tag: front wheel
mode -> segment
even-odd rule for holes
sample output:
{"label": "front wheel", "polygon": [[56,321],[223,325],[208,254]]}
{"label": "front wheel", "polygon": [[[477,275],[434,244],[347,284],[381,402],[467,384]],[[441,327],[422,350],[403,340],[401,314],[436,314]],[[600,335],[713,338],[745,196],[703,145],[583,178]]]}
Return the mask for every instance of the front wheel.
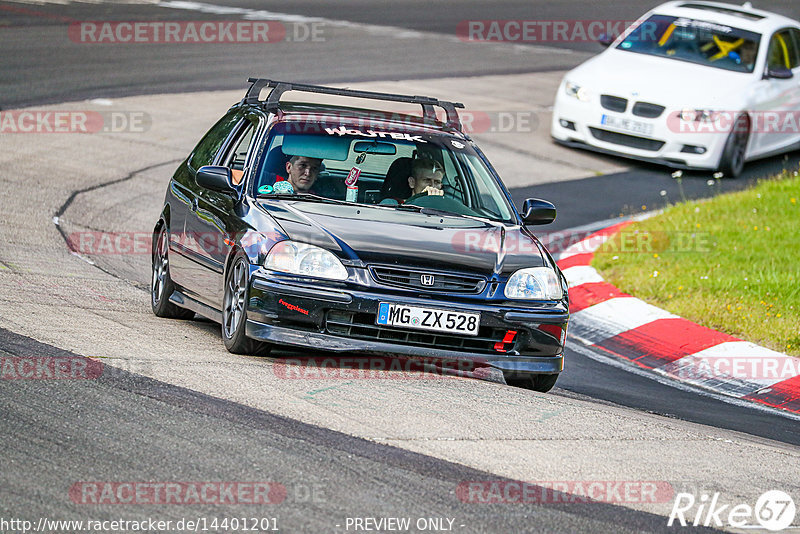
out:
{"label": "front wheel", "polygon": [[559,374],[543,374],[521,375],[512,375],[510,374],[505,376],[506,383],[511,386],[534,390],[540,392],[548,392],[553,388],[558,378]]}
{"label": "front wheel", "polygon": [[239,354],[264,354],[270,349],[267,344],[246,337],[247,308],[249,281],[249,262],[243,253],[239,252],[231,264],[225,281],[222,316],[222,337],[226,348],[229,352]]}
{"label": "front wheel", "polygon": [[750,125],[748,117],[744,114],[737,116],[732,130],[728,137],[717,169],[726,176],[733,178],[737,178],[741,173],[744,167],[746,150],[748,144]]}

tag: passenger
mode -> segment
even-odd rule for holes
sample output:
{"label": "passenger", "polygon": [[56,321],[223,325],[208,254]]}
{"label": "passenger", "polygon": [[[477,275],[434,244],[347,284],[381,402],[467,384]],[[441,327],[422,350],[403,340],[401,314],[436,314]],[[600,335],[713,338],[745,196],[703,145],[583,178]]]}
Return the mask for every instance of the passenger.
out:
{"label": "passenger", "polygon": [[758,48],[758,46],[754,41],[746,40],[737,52],[740,57],[740,64],[744,65],[750,71],[754,69]]}
{"label": "passenger", "polygon": [[[293,187],[295,192],[308,193],[313,193],[312,188],[320,172],[322,160],[320,159],[301,156],[292,156],[286,164],[287,177],[286,179]],[[277,181],[282,181],[280,176]]]}

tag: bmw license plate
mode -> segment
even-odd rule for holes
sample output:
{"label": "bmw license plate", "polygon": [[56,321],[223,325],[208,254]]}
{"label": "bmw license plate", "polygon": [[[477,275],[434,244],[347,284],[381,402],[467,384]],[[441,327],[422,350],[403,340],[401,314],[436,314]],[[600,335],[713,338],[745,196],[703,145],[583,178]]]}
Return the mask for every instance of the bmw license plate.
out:
{"label": "bmw license plate", "polygon": [[646,136],[651,136],[653,132],[653,124],[603,114],[601,120],[601,124],[619,130],[623,130],[628,132]]}
{"label": "bmw license plate", "polygon": [[393,303],[380,303],[376,323],[380,325],[402,327],[407,328],[477,336],[480,324],[480,313],[459,312],[443,309],[413,306]]}

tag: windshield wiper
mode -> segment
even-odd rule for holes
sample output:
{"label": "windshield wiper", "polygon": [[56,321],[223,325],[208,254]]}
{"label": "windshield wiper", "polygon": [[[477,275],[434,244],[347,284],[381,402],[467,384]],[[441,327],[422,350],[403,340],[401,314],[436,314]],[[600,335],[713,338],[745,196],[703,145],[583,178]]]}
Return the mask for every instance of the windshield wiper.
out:
{"label": "windshield wiper", "polygon": [[477,214],[475,215],[462,214],[428,207],[424,207],[411,204],[407,205],[400,204],[392,207],[400,210],[417,212],[426,215],[438,215],[453,216],[477,221],[482,223],[505,222],[503,220]]}
{"label": "windshield wiper", "polygon": [[262,193],[257,196],[258,199],[267,199],[271,198],[280,199],[289,199],[323,203],[346,204],[354,204],[354,203],[341,200],[332,199],[308,193]]}
{"label": "windshield wiper", "polygon": [[395,209],[400,210],[411,211],[420,212],[423,208],[424,207],[414,205],[412,204],[399,204],[392,206]]}
{"label": "windshield wiper", "polygon": [[428,215],[443,215],[450,216],[463,217],[465,215],[454,212],[427,207],[419,206],[410,204],[408,205],[399,205],[395,206],[395,209],[408,211],[412,211],[423,214]]}

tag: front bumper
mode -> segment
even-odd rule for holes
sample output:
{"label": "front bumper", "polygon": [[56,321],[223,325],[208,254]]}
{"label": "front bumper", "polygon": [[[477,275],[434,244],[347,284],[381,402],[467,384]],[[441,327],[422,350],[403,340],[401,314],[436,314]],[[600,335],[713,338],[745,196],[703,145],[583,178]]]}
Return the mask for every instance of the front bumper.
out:
{"label": "front bumper", "polygon": [[[668,108],[657,118],[645,118],[631,114],[630,104],[625,112],[620,113],[604,109],[595,97],[587,103],[565,95],[559,91],[554,107],[551,125],[551,135],[556,142],[567,146],[592,150],[597,152],[665,165],[673,168],[707,170],[717,170],[729,132],[692,123],[682,123],[675,115],[676,111]],[[645,125],[652,130],[646,135],[607,126],[601,121],[604,114],[619,120],[626,120]],[[689,152],[690,147],[702,148],[705,152],[701,154]],[[569,127],[562,125],[565,120]]]}
{"label": "front bumper", "polygon": [[[392,355],[450,361],[471,361],[478,365],[486,365],[508,372],[555,374],[563,370],[563,346],[566,336],[568,313],[564,303],[544,308],[531,308],[482,302],[464,302],[439,295],[435,298],[384,291],[312,286],[307,282],[266,277],[260,270],[251,275],[246,333],[249,337],[274,343],[339,353],[358,354]],[[481,313],[481,327],[477,337],[377,325],[375,319],[380,302],[391,302],[460,311]],[[509,331],[516,332],[511,342],[503,342]]]}

